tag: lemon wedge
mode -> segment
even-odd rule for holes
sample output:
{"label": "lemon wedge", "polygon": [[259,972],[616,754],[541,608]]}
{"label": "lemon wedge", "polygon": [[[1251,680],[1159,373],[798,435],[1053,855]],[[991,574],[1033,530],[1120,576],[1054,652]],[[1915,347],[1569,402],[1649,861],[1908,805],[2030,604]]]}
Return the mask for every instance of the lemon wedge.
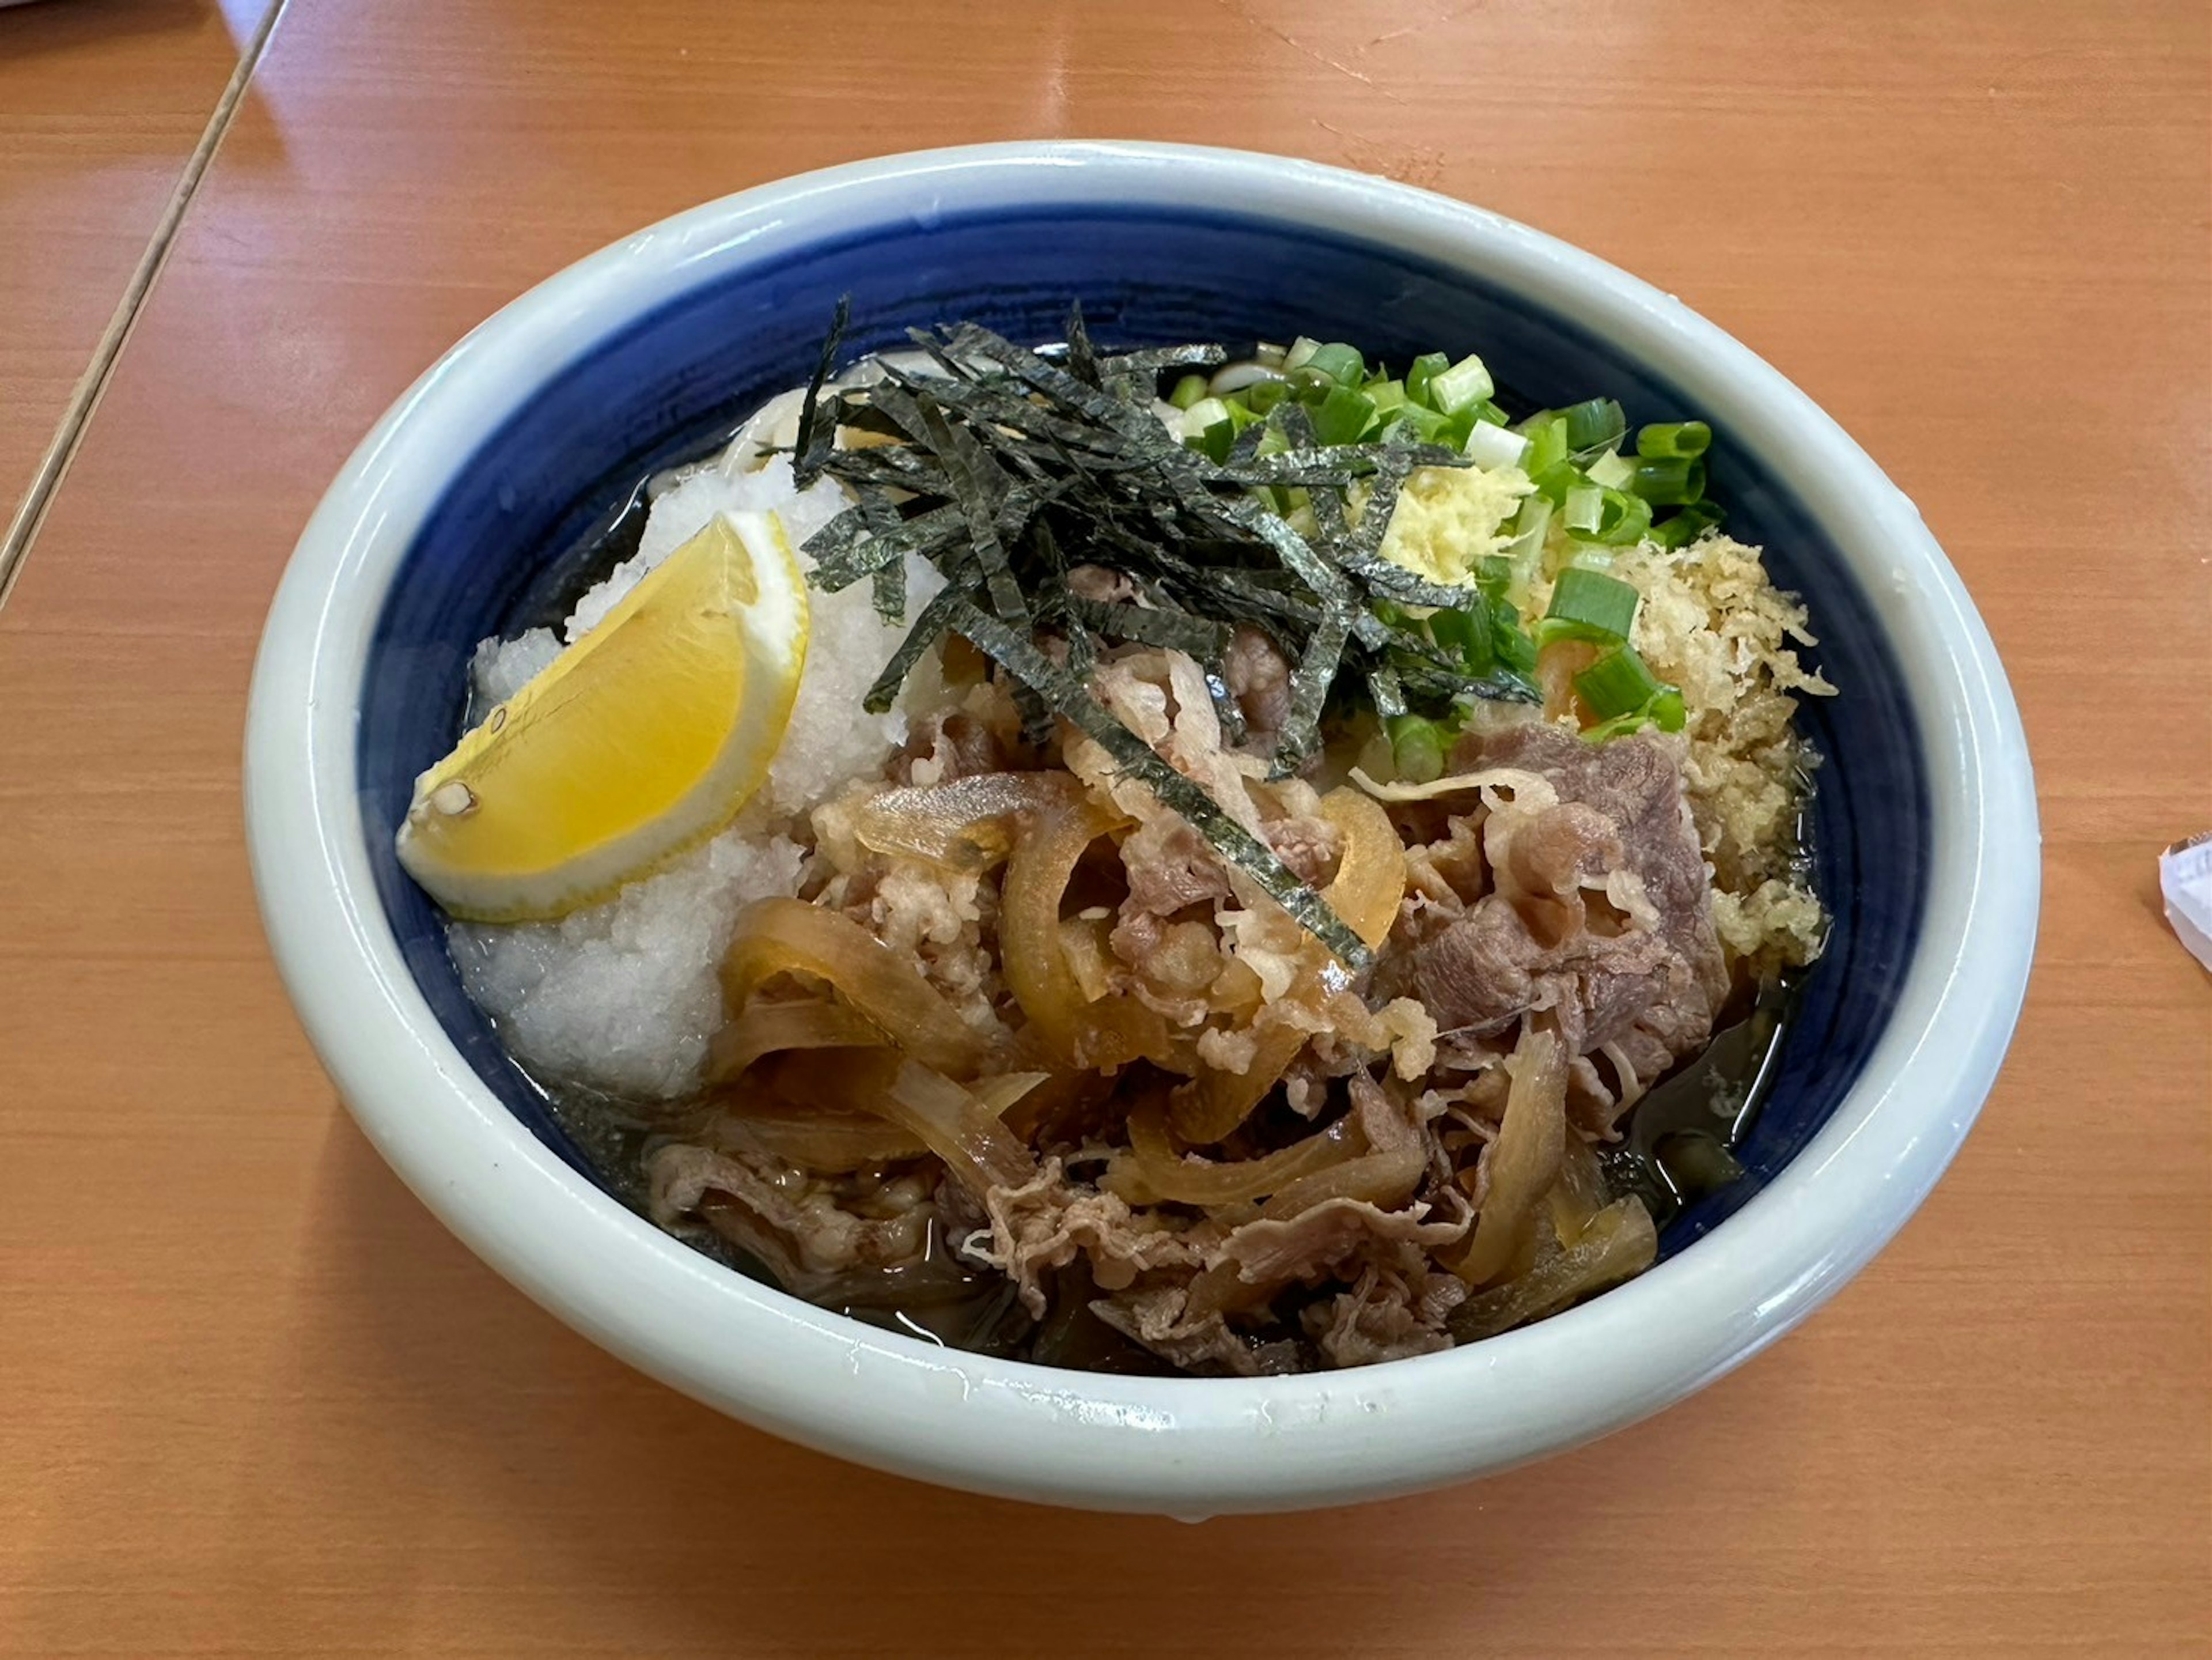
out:
{"label": "lemon wedge", "polygon": [[459,740],[451,753],[420,775],[397,842],[401,864],[451,915],[477,921],[514,921],[562,916],[725,827],[763,782],[785,733],[805,660],[810,622],[804,580],[780,520],[770,512],[722,513],[646,576],[599,623]]}

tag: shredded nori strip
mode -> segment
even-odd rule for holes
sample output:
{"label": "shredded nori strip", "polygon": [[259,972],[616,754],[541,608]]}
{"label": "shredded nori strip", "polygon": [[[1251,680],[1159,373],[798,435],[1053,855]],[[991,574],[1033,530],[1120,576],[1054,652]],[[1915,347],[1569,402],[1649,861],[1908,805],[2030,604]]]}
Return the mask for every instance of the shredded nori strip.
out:
{"label": "shredded nori strip", "polygon": [[835,423],[819,420],[821,392],[832,370],[850,318],[850,295],[840,296],[829,332],[825,336],[817,368],[804,393],[798,429],[793,471],[795,482],[802,489],[812,483],[834,451]]}
{"label": "shredded nori strip", "polygon": [[[923,368],[888,365],[868,387],[829,387],[848,317],[843,305],[802,406],[796,464],[802,483],[826,472],[851,486],[860,503],[808,541],[815,585],[830,592],[870,578],[883,616],[902,615],[908,556],[933,563],[947,584],[921,611],[866,703],[874,712],[890,708],[914,664],[948,631],[967,639],[1005,671],[1032,739],[1062,718],[1088,733],[1355,970],[1370,955],[1321,898],[1201,787],[1176,770],[1097,700],[1088,687],[1102,642],[1132,642],[1186,653],[1200,665],[1228,742],[1245,742],[1244,721],[1222,668],[1234,628],[1260,629],[1291,665],[1290,713],[1268,757],[1273,777],[1295,773],[1319,751],[1322,718],[1340,695],[1370,701],[1383,716],[1480,697],[1534,702],[1534,687],[1510,666],[1476,678],[1408,608],[1480,611],[1480,592],[1432,583],[1381,556],[1379,547],[1401,484],[1415,467],[1467,465],[1455,451],[1401,441],[1321,446],[1306,409],[1291,401],[1243,429],[1220,463],[1181,441],[1153,413],[1162,375],[1223,363],[1225,349],[1212,343],[1101,354],[1078,307],[1069,316],[1065,348],[1041,355],[969,322],[909,336],[927,358]],[[1133,586],[1137,604],[1087,599],[1069,585],[1072,569],[1097,566]],[[905,440],[890,446],[836,448],[840,426]],[[1280,514],[1295,489],[1311,505],[1305,534]]]}

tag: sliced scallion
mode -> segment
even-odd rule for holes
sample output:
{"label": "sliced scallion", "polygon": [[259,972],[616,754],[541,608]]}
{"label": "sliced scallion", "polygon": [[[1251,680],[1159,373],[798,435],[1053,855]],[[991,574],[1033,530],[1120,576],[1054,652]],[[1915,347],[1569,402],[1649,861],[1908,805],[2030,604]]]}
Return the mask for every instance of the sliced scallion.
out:
{"label": "sliced scallion", "polygon": [[1569,453],[1577,454],[1613,442],[1626,432],[1626,417],[1619,402],[1610,398],[1594,398],[1570,406],[1562,412],[1567,423],[1566,444]]}
{"label": "sliced scallion", "polygon": [[1651,524],[1651,504],[1644,499],[1617,489],[1603,489],[1601,514],[1593,539],[1609,546],[1629,546],[1641,540]]}
{"label": "sliced scallion", "polygon": [[1649,533],[1652,540],[1665,548],[1673,549],[1686,546],[1697,540],[1705,532],[1720,525],[1724,518],[1721,509],[1710,501],[1701,501],[1685,505],[1679,512],[1653,526]]}
{"label": "sliced scallion", "polygon": [[1559,638],[1579,638],[1617,644],[1628,639],[1640,596],[1631,584],[1597,571],[1570,567],[1559,572],[1547,611],[1536,632],[1540,645]]}
{"label": "sliced scallion", "polygon": [[1281,368],[1285,374],[1304,367],[1322,344],[1311,337],[1301,335],[1296,337],[1283,358]]}
{"label": "sliced scallion", "polygon": [[1694,458],[1704,454],[1711,444],[1711,432],[1707,423],[1698,421],[1648,424],[1638,431],[1637,444],[1638,455],[1648,458]]}
{"label": "sliced scallion", "polygon": [[1607,451],[1589,463],[1585,469],[1586,474],[1591,482],[1607,488],[1619,489],[1628,486],[1637,473],[1636,464],[1615,451]]}
{"label": "sliced scallion", "polygon": [[1621,645],[1602,654],[1592,666],[1574,676],[1572,684],[1584,704],[1602,721],[1645,711],[1665,688],[1632,646]]}
{"label": "sliced scallion", "polygon": [[1565,525],[1571,532],[1596,533],[1603,516],[1606,493],[1602,487],[1583,481],[1569,483],[1564,489],[1560,502]]}
{"label": "sliced scallion", "polygon": [[1434,376],[1427,386],[1431,404],[1441,411],[1450,415],[1472,408],[1489,398],[1494,388],[1492,378],[1480,356],[1470,354]]}
{"label": "sliced scallion", "polygon": [[1645,501],[1658,505],[1679,505],[1696,502],[1705,495],[1705,471],[1703,460],[1685,457],[1643,458],[1634,466],[1627,487]]}
{"label": "sliced scallion", "polygon": [[1450,359],[1443,352],[1432,352],[1418,356],[1409,367],[1404,381],[1408,399],[1431,408],[1435,408],[1431,394],[1431,386],[1435,377],[1450,368]]}
{"label": "sliced scallion", "polygon": [[1503,428],[1478,421],[1470,429],[1464,445],[1464,453],[1480,467],[1492,470],[1520,466],[1531,447],[1529,441]]}
{"label": "sliced scallion", "polygon": [[1363,393],[1342,386],[1333,388],[1312,412],[1316,439],[1323,445],[1343,445],[1358,441],[1375,417],[1376,407],[1372,399]]}
{"label": "sliced scallion", "polygon": [[1352,387],[1358,386],[1366,374],[1363,355],[1355,348],[1340,341],[1318,344],[1300,366],[1324,374],[1341,386]]}
{"label": "sliced scallion", "polygon": [[1228,421],[1231,417],[1226,402],[1219,398],[1202,397],[1183,409],[1182,432],[1186,438],[1203,434],[1216,423]]}
{"label": "sliced scallion", "polygon": [[1522,465],[1532,477],[1539,477],[1563,463],[1568,455],[1567,424],[1564,417],[1548,414],[1523,422],[1521,430],[1530,439],[1530,450]]}
{"label": "sliced scallion", "polygon": [[1192,374],[1182,376],[1176,383],[1168,400],[1177,409],[1187,410],[1208,395],[1208,381],[1206,376]]}
{"label": "sliced scallion", "polygon": [[1387,721],[1386,727],[1391,743],[1394,768],[1401,781],[1427,783],[1442,775],[1446,753],[1443,733],[1434,722],[1419,715],[1405,714]]}

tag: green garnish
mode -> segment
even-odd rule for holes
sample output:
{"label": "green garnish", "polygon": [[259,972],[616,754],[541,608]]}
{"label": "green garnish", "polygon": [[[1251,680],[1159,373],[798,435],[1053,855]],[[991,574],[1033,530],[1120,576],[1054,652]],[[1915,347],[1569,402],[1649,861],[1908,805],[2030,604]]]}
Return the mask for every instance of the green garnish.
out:
{"label": "green garnish", "polygon": [[1642,458],[1635,465],[1626,488],[1648,502],[1662,505],[1685,505],[1698,502],[1705,496],[1705,471],[1704,462],[1691,457]]}
{"label": "green garnish", "polygon": [[1692,422],[1647,424],[1638,432],[1637,454],[1648,458],[1695,458],[1705,453],[1711,441],[1711,429],[1705,422]]}
{"label": "green garnish", "polygon": [[1622,644],[1607,652],[1573,679],[1576,692],[1601,723],[1583,733],[1585,739],[1597,742],[1638,728],[1648,721],[1671,733],[1682,730],[1686,710],[1680,690],[1658,680],[1632,647]]}
{"label": "green garnish", "polygon": [[1421,716],[1408,714],[1387,721],[1386,728],[1392,747],[1393,764],[1401,781],[1418,784],[1430,783],[1443,775],[1446,748],[1443,734],[1437,724]]}
{"label": "green garnish", "polygon": [[1569,566],[1560,572],[1545,617],[1538,623],[1534,632],[1540,648],[1559,639],[1583,639],[1614,645],[1628,639],[1640,596],[1631,584],[1599,572]]}

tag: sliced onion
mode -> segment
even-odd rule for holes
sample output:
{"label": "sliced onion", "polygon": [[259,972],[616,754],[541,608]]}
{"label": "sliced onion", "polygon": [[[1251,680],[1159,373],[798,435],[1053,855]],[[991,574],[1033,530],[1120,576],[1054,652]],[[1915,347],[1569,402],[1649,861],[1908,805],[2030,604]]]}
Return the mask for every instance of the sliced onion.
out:
{"label": "sliced onion", "polygon": [[1109,1172],[1105,1185],[1133,1204],[1173,1202],[1210,1207],[1251,1200],[1279,1191],[1350,1158],[1357,1145],[1349,1117],[1275,1152],[1249,1160],[1218,1162],[1176,1153],[1169,1137],[1164,1110],[1156,1100],[1142,1105],[1131,1114],[1127,1127],[1131,1152]]}
{"label": "sliced onion", "polygon": [[1566,1065],[1564,1045],[1548,1031],[1528,1031],[1506,1062],[1510,1085],[1498,1136],[1487,1151],[1489,1183],[1469,1249],[1455,1271],[1470,1285],[1483,1285],[1499,1277],[1530,1247],[1537,1207],[1558,1179],[1565,1139]]}
{"label": "sliced onion", "polygon": [[1544,1231],[1534,1265],[1521,1277],[1471,1297],[1450,1315],[1448,1323],[1454,1339],[1463,1342],[1479,1340],[1562,1310],[1574,1302],[1639,1274],[1656,1259],[1656,1229],[1639,1200],[1626,1196],[1600,1211],[1576,1238],[1562,1246]]}
{"label": "sliced onion", "polygon": [[1352,1116],[1369,1149],[1364,1154],[1305,1177],[1278,1191],[1262,1209],[1263,1218],[1285,1219],[1330,1199],[1345,1198],[1391,1208],[1409,1198],[1429,1165],[1425,1141],[1403,1110],[1364,1075],[1355,1073],[1352,1086],[1356,1105]]}
{"label": "sliced onion", "polygon": [[880,854],[915,860],[944,869],[971,874],[985,871],[1006,858],[1014,844],[1018,818],[1066,802],[1076,785],[1064,774],[1000,772],[979,774],[940,785],[891,788],[866,800],[855,814],[854,831],[862,844]]}
{"label": "sliced onion", "polygon": [[881,1046],[888,1041],[880,1029],[849,1006],[818,1000],[752,1003],[713,1038],[707,1073],[710,1083],[736,1079],[765,1055],[783,1050]]}
{"label": "sliced onion", "polygon": [[810,1171],[841,1175],[868,1165],[920,1156],[926,1149],[920,1137],[875,1115],[842,1107],[748,1098],[741,1104],[725,1097],[725,1108],[707,1128],[703,1137],[708,1145],[759,1152]]}
{"label": "sliced onion", "polygon": [[[1370,946],[1380,946],[1395,923],[1407,879],[1403,842],[1382,807],[1358,791],[1345,787],[1333,791],[1320,802],[1319,812],[1344,836],[1336,877],[1323,891],[1331,908]],[[1231,1134],[1276,1085],[1312,1035],[1304,1025],[1278,1020],[1257,1031],[1251,1063],[1240,1072],[1209,1071],[1177,1095],[1171,1111],[1176,1132],[1189,1146],[1212,1145]],[[1310,1005],[1319,1000],[1328,953],[1310,938],[1302,947],[1297,981],[1288,996]]]}
{"label": "sliced onion", "polygon": [[1067,883],[1092,842],[1126,820],[1085,798],[1064,800],[1042,814],[1014,848],[1002,885],[1000,928],[1001,964],[1006,980],[1038,1042],[1062,1066],[1109,1071],[1142,1056],[1182,1071],[1194,1069],[1183,1057],[1185,1049],[1161,1015],[1126,996],[1088,1000],[1067,961],[1061,941],[1060,910]]}
{"label": "sliced onion", "polygon": [[909,1059],[900,1066],[888,1090],[873,1105],[884,1117],[915,1134],[944,1161],[951,1173],[980,1199],[997,1188],[1018,1186],[1036,1177],[1037,1171],[1030,1150],[1002,1123],[975,1093],[927,1066]]}
{"label": "sliced onion", "polygon": [[987,1037],[966,1022],[923,977],[918,969],[849,916],[795,898],[771,897],[754,902],[741,913],[721,971],[726,1005],[741,1015],[755,989],[778,974],[797,971],[826,981],[843,1000],[874,1025],[896,1047],[931,1067],[965,1076],[980,1069],[991,1048]]}

